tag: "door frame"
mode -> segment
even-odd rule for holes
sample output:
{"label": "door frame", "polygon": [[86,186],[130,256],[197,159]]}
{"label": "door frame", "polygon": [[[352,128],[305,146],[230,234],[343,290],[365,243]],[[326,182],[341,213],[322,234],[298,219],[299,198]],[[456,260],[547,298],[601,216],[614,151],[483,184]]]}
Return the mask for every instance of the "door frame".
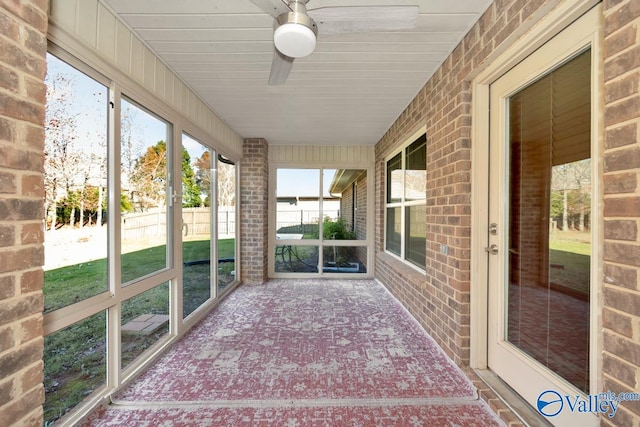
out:
{"label": "door frame", "polygon": [[596,219],[593,224],[592,260],[590,358],[590,390],[600,390],[601,380],[598,375],[601,370],[601,343],[598,320],[601,309],[600,285],[602,234],[602,211],[601,188],[602,174],[600,162],[603,136],[601,91],[602,55],[601,36],[602,8],[597,0],[582,0],[577,1],[563,1],[552,10],[546,9],[538,12],[543,15],[538,19],[530,18],[530,25],[511,37],[520,39],[510,45],[507,41],[490,55],[487,66],[477,73],[472,83],[472,200],[471,235],[472,240],[471,263],[471,332],[470,367],[481,371],[488,368],[488,309],[490,302],[488,298],[488,269],[487,254],[483,249],[489,245],[489,156],[490,125],[489,114],[490,85],[515,66],[591,9],[594,17],[594,29],[589,42],[592,51],[594,83],[592,94],[592,127],[595,131],[592,137],[593,180],[593,194],[599,197],[593,202]]}

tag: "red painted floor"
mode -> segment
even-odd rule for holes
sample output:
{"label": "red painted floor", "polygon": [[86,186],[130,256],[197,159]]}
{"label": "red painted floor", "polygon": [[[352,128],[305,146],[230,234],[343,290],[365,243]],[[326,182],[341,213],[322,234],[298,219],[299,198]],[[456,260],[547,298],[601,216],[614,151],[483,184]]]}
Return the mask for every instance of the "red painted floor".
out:
{"label": "red painted floor", "polygon": [[273,280],[263,285],[240,287],[229,296],[203,321],[130,385],[115,395],[113,404],[92,414],[86,422],[86,426],[385,426],[497,426],[503,425],[477,396],[471,383],[396,300],[377,282],[366,280]]}

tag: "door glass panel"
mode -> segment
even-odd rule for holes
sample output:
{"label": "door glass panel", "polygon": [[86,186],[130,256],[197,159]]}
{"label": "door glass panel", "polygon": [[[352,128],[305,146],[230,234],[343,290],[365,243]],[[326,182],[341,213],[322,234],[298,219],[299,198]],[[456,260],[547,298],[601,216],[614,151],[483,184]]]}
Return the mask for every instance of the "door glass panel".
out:
{"label": "door glass panel", "polygon": [[107,212],[107,134],[108,88],[52,55],[47,54],[45,139],[44,158],[45,217],[44,314],[107,291],[107,237],[108,233]]}
{"label": "door glass panel", "polygon": [[169,186],[168,173],[169,145],[170,125],[130,101],[123,98],[121,120],[121,216],[122,283],[126,283],[166,268],[168,264],[167,248],[168,224],[167,194]]}
{"label": "door glass panel", "polygon": [[222,291],[236,280],[236,265],[235,261],[236,243],[236,224],[235,220],[236,192],[236,165],[231,161],[218,154],[217,163],[218,185],[218,259],[217,263],[218,273],[218,290]]}
{"label": "door glass panel", "polygon": [[584,392],[589,391],[589,319],[591,238],[590,233],[591,150],[590,119],[591,55],[586,51],[509,98],[510,193],[509,228],[507,335],[506,339],[540,363]]}
{"label": "door glass panel", "polygon": [[213,230],[212,223],[211,200],[212,150],[183,133],[182,138],[183,149],[182,156],[182,189],[183,194],[182,217],[183,285],[183,314],[185,318],[211,297],[211,238]]}

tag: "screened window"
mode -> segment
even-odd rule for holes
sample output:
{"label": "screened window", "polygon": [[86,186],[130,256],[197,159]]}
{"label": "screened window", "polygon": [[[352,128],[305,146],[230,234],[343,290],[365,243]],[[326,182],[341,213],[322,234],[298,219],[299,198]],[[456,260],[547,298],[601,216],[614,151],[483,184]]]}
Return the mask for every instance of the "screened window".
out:
{"label": "screened window", "polygon": [[54,56],[47,53],[47,74],[45,82],[47,88],[44,159],[45,207],[45,282],[44,286],[45,314],[107,291],[107,236],[110,225],[107,221],[107,198],[108,190],[107,169],[108,89],[105,85]]}
{"label": "screened window", "polygon": [[217,207],[217,243],[217,255],[218,259],[217,266],[217,290],[221,292],[229,287],[236,279],[236,259],[235,257],[237,248],[236,241],[236,200],[237,196],[236,187],[237,167],[235,163],[219,154],[217,157],[216,167],[217,175],[217,198],[218,202]]}
{"label": "screened window", "polygon": [[367,274],[368,255],[367,240],[367,171],[363,169],[277,168],[275,172],[277,201],[275,214],[276,224],[275,236],[276,244],[272,253],[272,268],[274,274]]}
{"label": "screened window", "polygon": [[396,256],[421,268],[425,269],[426,245],[426,135],[422,135],[389,159],[386,164],[386,206],[385,249]]}
{"label": "screened window", "polygon": [[[107,195],[110,191],[107,168],[107,145],[109,88],[103,83],[95,79],[97,73],[86,74],[51,54],[47,54],[45,144],[44,150],[45,216],[44,314],[50,317],[51,312],[72,311],[74,305],[86,306],[88,300],[108,291],[107,241],[109,229]],[[44,425],[51,425],[81,402],[88,395],[106,385],[106,314],[104,309],[97,308],[90,315],[47,335],[44,341],[44,384],[45,390]]]}
{"label": "screened window", "polygon": [[215,151],[215,147],[189,137],[182,128],[174,129],[177,112],[151,100],[144,106],[136,101],[145,95],[132,89],[130,97],[123,96],[119,83],[83,64],[55,46],[52,54],[47,54],[45,146],[43,164],[46,204],[43,220],[45,227],[44,304],[44,424],[74,423],[88,407],[121,385],[123,380],[143,368],[151,353],[190,327],[183,319],[236,283],[236,214],[237,166]]}
{"label": "screened window", "polygon": [[[159,117],[128,99],[123,98],[121,102],[122,107],[121,122],[121,212],[122,216],[121,233],[121,247],[122,255],[121,270],[123,283],[130,284],[134,281],[167,268],[170,264],[167,252],[168,233],[170,212],[167,194],[170,185],[169,176],[171,152],[171,125]],[[140,262],[140,257],[144,258],[145,262]]]}

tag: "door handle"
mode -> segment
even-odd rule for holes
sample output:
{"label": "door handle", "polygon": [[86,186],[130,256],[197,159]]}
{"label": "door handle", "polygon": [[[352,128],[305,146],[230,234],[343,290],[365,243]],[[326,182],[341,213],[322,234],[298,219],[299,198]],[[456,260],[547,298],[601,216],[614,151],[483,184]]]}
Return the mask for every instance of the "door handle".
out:
{"label": "door handle", "polygon": [[484,248],[485,252],[486,252],[493,255],[497,255],[499,251],[498,246],[495,244],[493,244],[488,247],[486,247]]}

